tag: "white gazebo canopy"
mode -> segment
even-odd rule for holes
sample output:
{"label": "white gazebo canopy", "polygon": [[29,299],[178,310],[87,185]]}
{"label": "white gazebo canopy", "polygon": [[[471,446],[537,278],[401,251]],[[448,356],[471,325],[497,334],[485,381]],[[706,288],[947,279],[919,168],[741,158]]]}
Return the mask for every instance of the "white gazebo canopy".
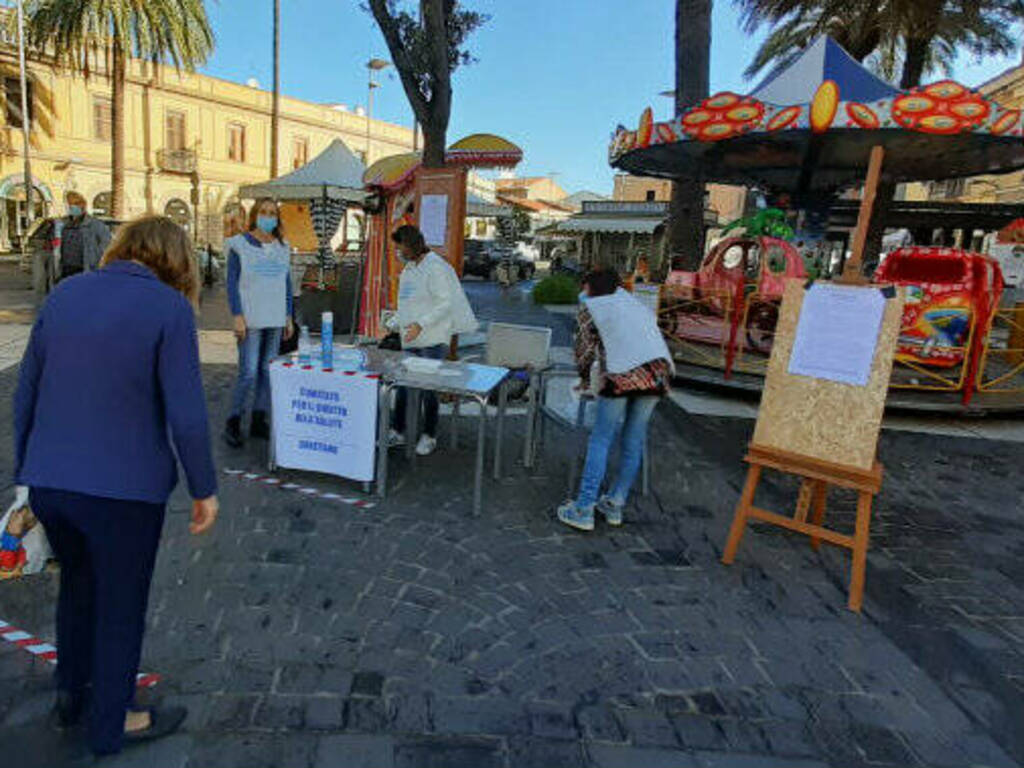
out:
{"label": "white gazebo canopy", "polygon": [[246,199],[269,197],[279,201],[305,201],[324,198],[362,205],[368,196],[363,187],[364,164],[357,158],[341,139],[335,139],[323,152],[300,168],[277,178],[262,183],[242,186],[239,191],[239,197]]}

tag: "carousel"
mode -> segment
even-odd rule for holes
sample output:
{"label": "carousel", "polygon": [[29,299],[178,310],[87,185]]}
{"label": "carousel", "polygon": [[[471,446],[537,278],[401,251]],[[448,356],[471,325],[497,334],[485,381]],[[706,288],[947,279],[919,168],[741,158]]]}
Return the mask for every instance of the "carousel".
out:
{"label": "carousel", "polygon": [[[490,169],[513,168],[522,161],[522,150],[510,141],[492,134],[474,134],[452,144],[446,152],[445,169],[425,169],[419,153],[408,153],[383,158],[367,168],[362,178],[365,188],[373,195],[366,209],[370,215],[369,242],[363,279],[359,330],[362,337],[377,338],[382,334],[382,314],[396,307],[398,283],[401,267],[391,235],[400,225],[411,224],[424,228],[422,199],[425,194],[436,198],[438,190],[444,192],[447,233],[444,243],[427,243],[451,263],[461,276],[463,235],[467,204],[466,182],[469,169]],[[438,178],[444,183],[443,187],[430,186],[438,184]]]}
{"label": "carousel", "polygon": [[[1024,121],[1020,110],[1004,107],[962,84],[945,80],[908,91],[898,90],[866,70],[833,41],[823,37],[790,66],[774,74],[749,95],[718,93],[665,122],[654,122],[650,108],[644,111],[636,129],[618,128],[608,153],[612,167],[639,175],[681,179],[699,173],[706,181],[753,187],[791,206],[790,217],[803,223],[795,232],[750,230],[717,243],[694,272],[671,271],[662,287],[658,315],[685,379],[758,391],[767,365],[784,278],[826,279],[833,273],[846,282],[867,282],[862,275],[867,234],[879,184],[951,179],[975,175],[1007,173],[1024,168]],[[908,298],[889,398],[890,407],[951,411],[1024,409],[1024,308],[1005,302],[1003,273],[996,258],[963,250],[917,246],[894,251],[871,279],[906,286]],[[805,245],[823,239],[829,209],[845,191],[860,188],[860,211],[849,254],[843,254],[838,264],[822,264]]]}

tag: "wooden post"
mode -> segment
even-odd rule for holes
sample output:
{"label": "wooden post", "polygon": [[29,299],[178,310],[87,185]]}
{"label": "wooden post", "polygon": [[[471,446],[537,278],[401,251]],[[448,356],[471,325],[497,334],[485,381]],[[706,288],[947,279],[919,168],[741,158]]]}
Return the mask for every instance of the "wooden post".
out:
{"label": "wooden post", "polygon": [[873,212],[885,154],[885,149],[881,145],[873,147],[871,152],[868,170],[863,192],[859,214],[850,256],[847,260],[841,277],[838,282],[851,283],[861,283],[866,282],[861,274],[863,256],[867,239],[869,227]]}

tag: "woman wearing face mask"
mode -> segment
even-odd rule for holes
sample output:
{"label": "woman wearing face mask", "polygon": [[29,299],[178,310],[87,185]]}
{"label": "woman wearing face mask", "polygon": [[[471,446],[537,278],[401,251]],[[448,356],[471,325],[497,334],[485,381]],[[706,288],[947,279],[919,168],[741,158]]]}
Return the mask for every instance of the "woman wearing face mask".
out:
{"label": "woman wearing face mask", "polygon": [[290,248],[282,235],[277,203],[268,197],[256,201],[250,212],[247,232],[232,237],[226,243],[228,254],[227,291],[239,353],[238,374],[233,396],[231,413],[225,429],[225,440],[233,447],[242,447],[244,440],[240,423],[251,393],[255,387],[250,434],[252,438],[269,439],[270,431],[267,415],[270,403],[269,362],[277,353],[282,336],[289,339],[295,330],[291,320],[293,298],[290,271]]}

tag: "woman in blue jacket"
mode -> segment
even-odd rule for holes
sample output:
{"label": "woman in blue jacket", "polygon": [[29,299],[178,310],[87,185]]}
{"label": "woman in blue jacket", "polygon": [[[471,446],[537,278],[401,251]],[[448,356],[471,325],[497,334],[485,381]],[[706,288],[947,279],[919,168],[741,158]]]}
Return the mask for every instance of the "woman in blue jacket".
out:
{"label": "woman in blue jacket", "polygon": [[283,237],[277,203],[268,197],[255,202],[250,212],[248,231],[231,238],[226,243],[228,255],[227,288],[230,310],[234,318],[234,329],[238,344],[239,362],[230,415],[224,433],[225,440],[233,447],[242,447],[244,440],[240,423],[251,393],[255,389],[250,434],[252,438],[269,439],[270,431],[267,415],[270,403],[269,363],[278,353],[282,335],[288,340],[294,332],[292,320],[293,298],[290,271],[290,247]]}
{"label": "woman in blue jacket", "polygon": [[175,453],[182,463],[193,502],[190,530],[196,535],[212,527],[217,515],[216,476],[212,459],[193,308],[199,284],[186,233],[166,217],[147,217],[123,226],[101,262],[101,269],[62,281],[42,307],[23,359],[14,403],[16,482],[30,487],[30,502],[62,566],[57,610],[58,696],[54,716],[59,727],[73,727],[88,710],[90,747],[98,755],[118,752],[124,741],[149,740],[175,731],[185,719],[184,708],[137,710],[134,700],[149,589],[167,501],[178,480]]}

